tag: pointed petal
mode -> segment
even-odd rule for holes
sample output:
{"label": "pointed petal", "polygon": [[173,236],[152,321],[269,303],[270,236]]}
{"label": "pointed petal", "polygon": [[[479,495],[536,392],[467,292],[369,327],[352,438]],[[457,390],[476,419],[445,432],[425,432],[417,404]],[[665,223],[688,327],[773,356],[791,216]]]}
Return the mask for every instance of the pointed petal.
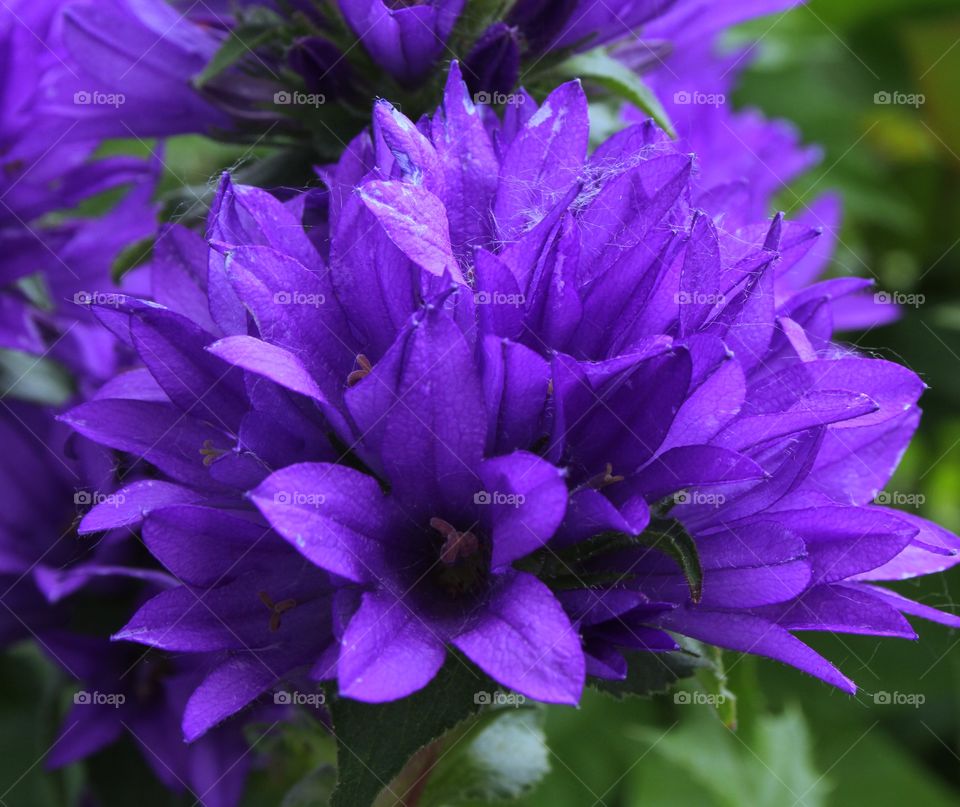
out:
{"label": "pointed petal", "polygon": [[364,594],[360,608],[351,620],[341,641],[341,649],[338,665],[338,677],[341,695],[358,700],[375,703],[390,701],[407,696],[427,685],[442,667],[446,654],[443,643],[423,621],[403,602],[384,592]]}
{"label": "pointed petal", "polygon": [[531,575],[518,572],[510,572],[501,576],[498,586],[491,594],[480,614],[450,641],[482,669],[500,683],[528,697],[548,703],[575,704],[579,702],[585,678],[585,662],[578,634],[558,601],[544,584]]}

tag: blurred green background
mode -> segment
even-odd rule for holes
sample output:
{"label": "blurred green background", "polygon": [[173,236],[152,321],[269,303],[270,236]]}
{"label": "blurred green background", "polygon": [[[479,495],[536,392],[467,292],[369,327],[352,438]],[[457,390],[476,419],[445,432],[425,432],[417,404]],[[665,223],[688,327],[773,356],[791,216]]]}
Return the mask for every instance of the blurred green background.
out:
{"label": "blurred green background", "polygon": [[[824,146],[823,164],[780,195],[781,208],[793,213],[826,189],[840,191],[845,201],[845,220],[834,270],[874,276],[884,289],[923,296],[924,304],[906,310],[899,324],[849,337],[866,350],[898,359],[922,375],[929,386],[922,427],[889,490],[922,496],[919,512],[960,533],[960,236],[960,0],[816,0],[790,14],[748,26],[743,36],[763,41],[760,53],[744,78],[735,102],[795,121],[807,141]],[[870,804],[879,807],[913,803],[931,807],[960,804],[960,636],[939,626],[919,623],[920,643],[853,637],[813,636],[810,642],[862,685],[854,700],[796,672],[757,659],[728,656],[729,686],[737,697],[738,729],[728,730],[709,704],[679,703],[675,694],[625,702],[591,692],[579,710],[548,709],[545,728],[551,771],[538,789],[520,802],[527,807],[656,807],[688,804],[763,807]],[[0,803],[33,807],[74,803],[81,774],[48,775],[39,761],[56,728],[62,681],[30,652],[18,648],[0,664],[0,710],[5,718],[0,740],[0,767],[7,790]],[[190,803],[161,792],[132,748],[93,761],[118,788],[107,804],[165,805]],[[182,168],[175,182],[204,182],[214,152],[191,139],[171,145],[167,160]],[[901,591],[932,606],[953,608],[960,588],[960,569],[928,581],[903,584]],[[254,775],[248,807],[271,807],[278,803],[266,771]],[[882,91],[924,95],[922,106],[876,105],[874,95]],[[694,681],[682,691],[698,691]]]}

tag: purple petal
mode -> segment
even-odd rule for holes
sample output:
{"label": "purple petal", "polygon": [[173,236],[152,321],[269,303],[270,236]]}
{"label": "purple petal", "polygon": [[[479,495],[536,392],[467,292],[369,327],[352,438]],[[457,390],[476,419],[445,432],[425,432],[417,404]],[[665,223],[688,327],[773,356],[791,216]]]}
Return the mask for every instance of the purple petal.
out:
{"label": "purple petal", "polygon": [[62,418],[81,434],[96,442],[134,455],[154,465],[175,479],[207,489],[220,487],[212,482],[201,451],[206,447],[227,448],[223,432],[180,412],[174,405],[130,400],[104,400],[89,402],[73,409]]}
{"label": "purple petal", "polygon": [[417,615],[411,612],[407,604],[385,593],[364,593],[360,608],[351,620],[342,639],[338,667],[339,692],[346,697],[373,703],[384,702],[404,697],[423,688],[431,681],[443,665],[446,653],[443,643]]}
{"label": "purple petal", "polygon": [[826,682],[850,694],[856,693],[856,685],[843,675],[828,661],[782,628],[762,618],[741,614],[693,609],[678,609],[662,616],[658,621],[661,626],[698,640],[732,650],[766,657],[786,663]]}
{"label": "purple petal", "polygon": [[296,355],[285,349],[249,336],[239,335],[225,338],[209,346],[208,350],[227,363],[266,377],[285,388],[309,397],[320,402],[326,402],[323,394],[304,365]]}
{"label": "purple petal", "polygon": [[277,550],[287,548],[271,535],[269,527],[213,507],[187,505],[160,508],[148,516],[142,530],[143,541],[152,554],[174,575],[183,582],[199,586],[211,585],[229,577],[235,577],[252,566],[259,564],[266,568],[284,556]]}
{"label": "purple petal", "polygon": [[132,528],[137,525],[153,510],[175,504],[187,504],[200,500],[202,496],[186,487],[159,480],[142,480],[127,486],[99,502],[86,514],[78,527],[78,533],[84,534],[122,527]]}
{"label": "purple petal", "polygon": [[377,219],[396,246],[414,263],[426,271],[439,277],[448,274],[455,282],[464,284],[465,280],[453,255],[445,209],[440,199],[422,187],[401,182],[370,181],[357,189],[361,199]]}
{"label": "purple petal", "polygon": [[356,582],[377,580],[383,563],[383,545],[395,537],[398,520],[375,480],[371,477],[347,467],[321,463],[303,463],[285,468],[272,474],[251,495],[253,501],[276,531],[312,562],[324,569]]}
{"label": "purple petal", "polygon": [[918,636],[896,609],[882,600],[853,586],[835,585],[815,587],[793,601],[761,609],[759,614],[792,631],[802,630],[871,635],[914,639]]}
{"label": "purple petal", "polygon": [[452,643],[483,670],[500,683],[531,698],[550,703],[575,704],[579,702],[585,678],[585,663],[578,634],[558,601],[544,584],[531,575],[518,572],[510,572],[501,576],[496,588],[490,595],[482,612],[457,635],[452,638]]}
{"label": "purple petal", "polygon": [[876,508],[841,507],[835,506],[779,512],[775,515],[777,522],[803,538],[807,545],[815,582],[826,583],[837,581],[881,567],[905,549],[919,531],[908,522]]}
{"label": "purple petal", "polygon": [[643,491],[648,501],[654,501],[672,492],[689,487],[748,481],[762,478],[765,472],[758,464],[745,455],[722,448],[710,446],[684,446],[671,449],[656,457],[630,480],[631,485]]}
{"label": "purple petal", "polygon": [[587,149],[589,129],[586,97],[579,82],[568,82],[551,93],[513,141],[504,156],[500,174],[500,181],[494,205],[494,214],[500,240],[512,241],[532,224],[576,183],[582,169]]}
{"label": "purple petal", "polygon": [[536,456],[525,452],[517,452],[510,455],[487,460],[482,465],[479,473],[485,489],[480,495],[485,501],[480,502],[491,512],[482,514],[493,524],[492,539],[493,547],[491,566],[495,568],[509,564],[538,549],[550,539],[562,521],[567,503],[567,490],[562,471]]}
{"label": "purple petal", "polygon": [[382,454],[385,469],[398,501],[428,508],[444,501],[469,503],[480,486],[476,472],[486,443],[487,416],[484,409],[482,388],[471,350],[459,329],[443,311],[432,308],[409,333],[394,400],[388,415],[383,439]]}

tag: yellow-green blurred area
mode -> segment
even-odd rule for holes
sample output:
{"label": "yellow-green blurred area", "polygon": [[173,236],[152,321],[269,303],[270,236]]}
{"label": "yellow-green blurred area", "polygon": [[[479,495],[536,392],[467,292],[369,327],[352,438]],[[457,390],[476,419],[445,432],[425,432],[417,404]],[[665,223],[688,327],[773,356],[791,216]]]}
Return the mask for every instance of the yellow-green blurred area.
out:
{"label": "yellow-green blurred area", "polygon": [[[806,8],[749,25],[742,36],[763,41],[735,101],[796,122],[807,141],[823,145],[823,164],[780,195],[781,208],[796,215],[820,192],[841,192],[846,212],[835,270],[874,277],[884,290],[923,296],[923,305],[905,308],[900,323],[849,337],[859,348],[902,361],[924,377],[928,385],[920,430],[889,489],[925,516],[960,532],[960,0],[813,0]],[[678,698],[675,693],[644,701],[617,701],[594,693],[579,712],[551,710],[546,723],[553,770],[543,785],[521,803],[530,807],[663,807],[689,804],[761,807],[960,805],[960,635],[915,619],[920,641],[810,635],[803,637],[859,683],[862,692],[853,699],[793,671],[762,660],[728,656],[729,688],[737,695],[738,730],[727,730],[705,697]],[[960,599],[960,570],[927,580],[900,584],[898,590],[931,605],[955,610]],[[918,105],[875,103],[876,94],[883,93],[924,96]]]}

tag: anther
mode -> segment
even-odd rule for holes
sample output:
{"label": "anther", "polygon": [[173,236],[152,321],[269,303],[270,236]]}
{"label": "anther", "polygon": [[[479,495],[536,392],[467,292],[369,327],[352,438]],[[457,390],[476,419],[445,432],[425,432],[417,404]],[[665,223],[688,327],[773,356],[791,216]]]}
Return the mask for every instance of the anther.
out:
{"label": "anther", "polygon": [[610,485],[623,481],[624,477],[621,475],[613,475],[613,467],[611,463],[607,463],[603,473],[597,475],[587,482],[587,486],[596,490],[600,490]]}
{"label": "anther", "polygon": [[297,604],[296,600],[292,599],[283,600],[275,604],[265,591],[261,591],[257,593],[259,598],[271,613],[269,627],[271,632],[276,632],[280,629],[282,616],[286,612],[293,609]]}
{"label": "anther", "polygon": [[198,452],[203,456],[203,463],[205,466],[209,466],[217,459],[227,453],[227,449],[219,449],[214,446],[212,440],[208,439],[204,441],[203,446]]}
{"label": "anther", "polygon": [[355,360],[359,368],[350,373],[347,378],[347,386],[351,387],[363,380],[372,370],[372,364],[365,354],[360,353]]}
{"label": "anther", "polygon": [[440,551],[440,561],[447,566],[453,566],[461,558],[468,558],[479,550],[479,542],[476,536],[470,531],[460,532],[447,522],[439,518],[430,518],[430,526],[444,537],[444,543]]}

